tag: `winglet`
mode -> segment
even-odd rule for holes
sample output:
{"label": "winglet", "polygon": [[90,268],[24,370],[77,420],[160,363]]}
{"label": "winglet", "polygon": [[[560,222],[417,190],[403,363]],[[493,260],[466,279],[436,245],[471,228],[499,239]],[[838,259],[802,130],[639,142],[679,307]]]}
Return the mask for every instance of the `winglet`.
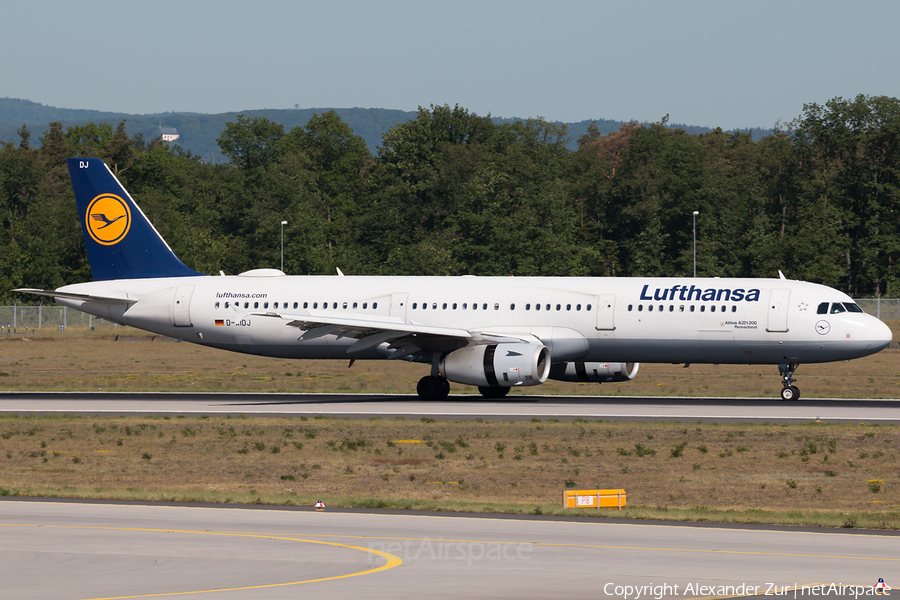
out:
{"label": "winglet", "polygon": [[71,177],[91,269],[94,280],[126,279],[193,276],[202,275],[187,267],[180,261],[108,167],[100,158],[69,158],[67,162]]}

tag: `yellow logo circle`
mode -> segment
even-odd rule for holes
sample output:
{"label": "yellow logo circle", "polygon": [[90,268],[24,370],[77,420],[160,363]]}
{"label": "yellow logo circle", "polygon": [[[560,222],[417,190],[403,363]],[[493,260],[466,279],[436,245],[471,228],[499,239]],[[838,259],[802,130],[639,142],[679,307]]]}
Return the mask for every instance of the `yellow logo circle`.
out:
{"label": "yellow logo circle", "polygon": [[104,245],[113,245],[121,241],[128,232],[131,222],[131,215],[127,204],[121,197],[111,194],[101,194],[93,199],[87,209],[85,218],[86,228],[95,242]]}

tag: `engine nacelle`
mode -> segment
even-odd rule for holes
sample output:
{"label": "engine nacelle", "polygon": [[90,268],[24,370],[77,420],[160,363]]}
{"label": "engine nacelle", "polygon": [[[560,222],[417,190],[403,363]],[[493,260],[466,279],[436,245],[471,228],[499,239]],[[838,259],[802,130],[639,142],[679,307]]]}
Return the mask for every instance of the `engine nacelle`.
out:
{"label": "engine nacelle", "polygon": [[639,363],[612,363],[568,362],[566,363],[555,363],[550,367],[549,379],[572,382],[622,382],[634,379],[639,369]]}
{"label": "engine nacelle", "polygon": [[550,371],[550,353],[548,347],[538,344],[516,343],[500,343],[468,346],[454,351],[443,357],[440,364],[440,374],[450,381],[476,386],[505,387],[538,385],[546,381]]}

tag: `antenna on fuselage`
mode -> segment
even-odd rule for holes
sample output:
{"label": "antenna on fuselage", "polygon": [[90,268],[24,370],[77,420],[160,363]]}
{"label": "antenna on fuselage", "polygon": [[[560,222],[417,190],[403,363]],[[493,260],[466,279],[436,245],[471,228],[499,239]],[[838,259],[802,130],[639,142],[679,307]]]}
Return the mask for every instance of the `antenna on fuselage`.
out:
{"label": "antenna on fuselage", "polygon": [[787,279],[784,275],[781,270],[778,270],[778,273],[781,280],[785,280]]}

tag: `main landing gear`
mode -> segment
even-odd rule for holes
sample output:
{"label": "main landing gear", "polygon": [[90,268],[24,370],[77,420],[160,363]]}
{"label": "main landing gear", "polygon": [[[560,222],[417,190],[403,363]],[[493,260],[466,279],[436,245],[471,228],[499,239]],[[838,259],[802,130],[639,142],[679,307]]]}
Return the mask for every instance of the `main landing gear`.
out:
{"label": "main landing gear", "polygon": [[799,365],[795,363],[784,363],[779,365],[779,371],[782,376],[783,389],[781,391],[781,398],[786,401],[795,401],[800,399],[800,389],[793,385],[795,380],[793,376],[794,372]]}
{"label": "main landing gear", "polygon": [[417,383],[417,393],[420,399],[427,401],[433,401],[446,399],[450,390],[450,385],[448,380],[439,376],[425,376]]}

